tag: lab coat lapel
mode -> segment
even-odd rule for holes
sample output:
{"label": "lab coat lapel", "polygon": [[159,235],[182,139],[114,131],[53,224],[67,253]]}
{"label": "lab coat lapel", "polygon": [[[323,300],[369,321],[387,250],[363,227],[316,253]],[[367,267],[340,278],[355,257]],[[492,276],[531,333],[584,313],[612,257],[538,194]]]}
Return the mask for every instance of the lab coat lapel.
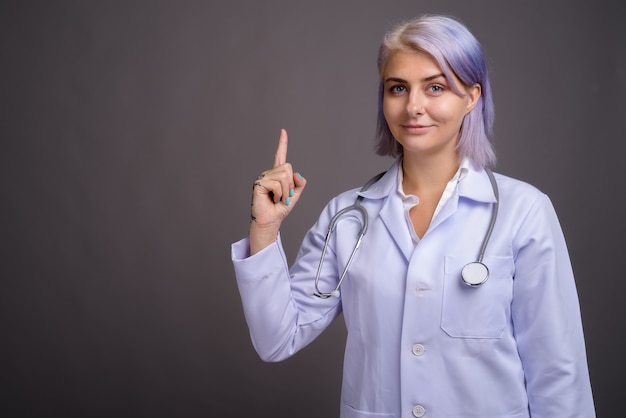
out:
{"label": "lab coat lapel", "polygon": [[459,198],[458,188],[454,190],[454,194],[450,197],[436,217],[432,220],[430,225],[426,233],[427,235],[429,231],[434,229],[457,211]]}
{"label": "lab coat lapel", "polygon": [[414,244],[412,240],[404,214],[404,209],[402,200],[399,196],[395,195],[397,192],[393,190],[381,209],[380,216],[388,231],[392,239],[404,256],[407,261],[409,260],[414,249]]}
{"label": "lab coat lapel", "polygon": [[483,168],[477,169],[471,167],[466,176],[459,184],[457,189],[459,198],[467,198],[477,202],[490,203],[494,203],[496,200],[492,186],[488,176]]}
{"label": "lab coat lapel", "polygon": [[474,168],[469,168],[467,174],[459,183],[453,194],[442,209],[435,219],[433,219],[428,231],[433,230],[456,212],[461,199],[470,199],[478,202],[493,203],[496,199],[490,182],[486,174],[482,168],[477,170]]}
{"label": "lab coat lapel", "polygon": [[397,178],[401,160],[399,158],[395,163],[379,181],[373,185],[366,191],[358,193],[366,199],[382,199],[380,210],[378,214],[389,233],[391,239],[396,245],[407,261],[410,259],[414,246],[404,215],[404,210],[402,200],[398,194],[397,189]]}

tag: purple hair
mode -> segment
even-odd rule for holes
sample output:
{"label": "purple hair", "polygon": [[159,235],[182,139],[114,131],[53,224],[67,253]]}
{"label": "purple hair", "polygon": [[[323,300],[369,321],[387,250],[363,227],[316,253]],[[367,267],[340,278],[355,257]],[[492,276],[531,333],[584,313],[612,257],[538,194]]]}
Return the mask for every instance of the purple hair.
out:
{"label": "purple hair", "polygon": [[465,26],[456,20],[446,16],[426,15],[399,25],[386,34],[379,50],[378,61],[378,68],[381,79],[379,90],[379,102],[376,152],[380,155],[398,156],[403,153],[402,147],[393,136],[383,115],[383,96],[384,92],[382,74],[391,55],[397,51],[422,51],[432,56],[441,68],[449,84],[457,95],[464,96],[464,92],[458,89],[452,78],[452,73],[466,86],[481,85],[481,95],[475,107],[464,117],[460,130],[459,141],[457,147],[461,158],[467,157],[477,166],[494,166],[496,161],[495,153],[490,141],[492,137],[494,116],[494,109],[488,75],[486,57],[480,44]]}

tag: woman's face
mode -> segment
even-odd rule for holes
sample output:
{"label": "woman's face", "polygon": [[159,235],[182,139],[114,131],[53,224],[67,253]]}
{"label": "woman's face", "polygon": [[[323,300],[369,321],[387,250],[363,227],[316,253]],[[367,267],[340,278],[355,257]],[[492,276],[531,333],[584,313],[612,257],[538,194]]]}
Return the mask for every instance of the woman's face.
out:
{"label": "woman's face", "polygon": [[463,117],[472,110],[480,96],[480,86],[465,87],[454,75],[454,81],[461,91],[467,92],[465,96],[458,96],[448,83],[442,70],[434,59],[426,53],[397,51],[389,59],[382,73],[384,91],[383,98],[383,112],[390,130],[394,137],[403,147],[405,156],[413,153],[422,156],[451,154],[449,155],[456,158],[456,147]]}

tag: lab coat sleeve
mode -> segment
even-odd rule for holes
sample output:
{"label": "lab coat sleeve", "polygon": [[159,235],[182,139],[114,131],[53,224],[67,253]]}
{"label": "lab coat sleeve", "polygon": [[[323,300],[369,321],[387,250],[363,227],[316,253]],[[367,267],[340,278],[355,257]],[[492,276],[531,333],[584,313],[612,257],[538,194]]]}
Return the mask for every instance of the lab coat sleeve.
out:
{"label": "lab coat sleeve", "polygon": [[533,418],[568,417],[595,417],[594,407],[588,371],[579,302],[572,269],[564,237],[552,204],[546,195],[541,194],[532,205],[515,236],[513,245],[516,256],[516,271],[514,281],[514,298],[512,304],[512,316],[516,339],[526,378],[530,412]]}
{"label": "lab coat sleeve", "polygon": [[[281,361],[291,356],[314,340],[341,312],[341,303],[339,298],[320,299],[310,294],[314,286],[315,275],[325,235],[324,214],[319,221],[306,235],[295,262],[290,271],[280,238],[274,243],[253,256],[249,256],[249,242],[247,238],[233,244],[231,248],[231,255],[246,320],[254,347],[261,358],[265,361]],[[320,279],[320,287],[324,289],[334,289],[336,272],[333,250],[329,250]]]}

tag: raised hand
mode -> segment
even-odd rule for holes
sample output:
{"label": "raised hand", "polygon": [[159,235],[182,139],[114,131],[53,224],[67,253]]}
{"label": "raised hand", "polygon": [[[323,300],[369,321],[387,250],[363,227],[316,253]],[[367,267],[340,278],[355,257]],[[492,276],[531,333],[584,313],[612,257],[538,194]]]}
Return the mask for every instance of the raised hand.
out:
{"label": "raised hand", "polygon": [[280,134],[277,150],[275,154],[273,167],[263,172],[254,182],[252,196],[250,230],[250,250],[252,255],[275,241],[282,222],[297,203],[306,184],[306,180],[298,173],[294,173],[291,164],[287,162],[288,134],[283,128]]}

